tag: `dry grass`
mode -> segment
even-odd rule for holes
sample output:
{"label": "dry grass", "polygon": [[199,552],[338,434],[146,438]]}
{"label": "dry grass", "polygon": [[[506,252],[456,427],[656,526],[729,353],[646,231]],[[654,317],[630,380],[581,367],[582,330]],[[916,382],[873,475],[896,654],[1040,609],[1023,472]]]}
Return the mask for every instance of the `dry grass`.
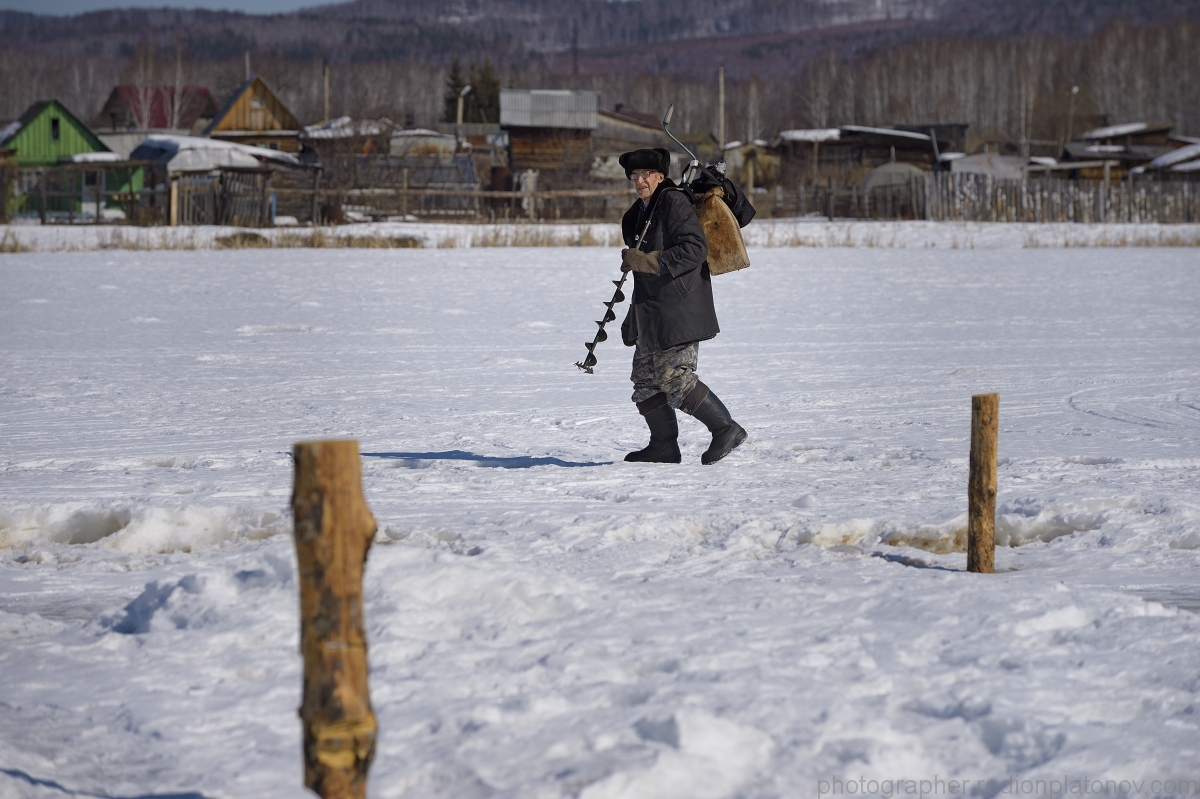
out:
{"label": "dry grass", "polygon": [[1156,232],[1129,232],[1120,230],[1112,231],[1106,229],[1101,231],[1098,236],[1075,235],[1068,233],[1058,240],[1047,243],[1035,232],[1027,233],[1023,241],[1023,248],[1063,247],[1072,248],[1168,247],[1200,247],[1200,232],[1187,232],[1160,230]]}
{"label": "dry grass", "polygon": [[967,551],[968,531],[966,526],[921,526],[915,528],[894,531],[884,536],[883,543],[896,547],[907,546],[938,554],[962,553]]}
{"label": "dry grass", "polygon": [[494,226],[471,236],[471,247],[562,247],[567,246],[590,247],[600,246],[605,247],[620,246],[623,242],[619,230],[598,231],[590,226],[517,225],[510,226]]}
{"label": "dry grass", "polygon": [[248,231],[243,231],[215,239],[219,247],[230,249],[283,248],[345,249],[349,248],[372,249],[402,249],[419,248],[423,246],[421,240],[413,237],[386,236],[378,235],[356,236],[352,235],[344,236],[331,235],[321,230],[316,230],[311,233],[304,234],[294,233],[281,233],[272,237]]}
{"label": "dry grass", "polygon": [[34,251],[32,247],[21,242],[19,238],[10,231],[6,230],[0,240],[0,253],[21,253]]}

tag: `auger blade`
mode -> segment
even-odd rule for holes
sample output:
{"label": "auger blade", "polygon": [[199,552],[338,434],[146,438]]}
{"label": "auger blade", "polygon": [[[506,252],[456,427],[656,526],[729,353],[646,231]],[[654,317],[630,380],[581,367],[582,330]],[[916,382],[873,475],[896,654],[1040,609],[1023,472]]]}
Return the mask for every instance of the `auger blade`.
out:
{"label": "auger blade", "polygon": [[590,371],[591,367],[595,366],[597,362],[597,357],[593,354],[589,353],[585,358],[583,362],[584,366]]}
{"label": "auger blade", "polygon": [[619,288],[614,295],[613,302],[618,303],[623,302],[626,298],[623,292]]}
{"label": "auger blade", "polygon": [[611,308],[606,311],[604,318],[604,322],[614,321],[617,317]]}
{"label": "auger blade", "polygon": [[585,342],[585,346],[588,351],[591,352],[593,351],[597,343],[598,342]]}
{"label": "auger blade", "polygon": [[608,336],[605,330],[602,328],[598,330],[596,339],[597,343],[602,342],[607,340]]}
{"label": "auger blade", "polygon": [[623,279],[621,280],[615,280],[611,281],[618,289],[619,290],[620,289],[622,285]]}

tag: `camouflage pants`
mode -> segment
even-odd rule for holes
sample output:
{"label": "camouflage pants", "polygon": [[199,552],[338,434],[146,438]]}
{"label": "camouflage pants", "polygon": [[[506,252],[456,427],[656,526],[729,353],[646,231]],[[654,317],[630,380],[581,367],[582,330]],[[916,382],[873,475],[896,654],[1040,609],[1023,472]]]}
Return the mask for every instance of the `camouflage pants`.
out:
{"label": "camouflage pants", "polygon": [[690,342],[660,350],[643,347],[643,339],[639,339],[635,349],[631,379],[634,384],[633,402],[638,403],[649,399],[659,393],[667,394],[669,406],[677,409],[697,383],[696,369],[698,361],[698,342]]}

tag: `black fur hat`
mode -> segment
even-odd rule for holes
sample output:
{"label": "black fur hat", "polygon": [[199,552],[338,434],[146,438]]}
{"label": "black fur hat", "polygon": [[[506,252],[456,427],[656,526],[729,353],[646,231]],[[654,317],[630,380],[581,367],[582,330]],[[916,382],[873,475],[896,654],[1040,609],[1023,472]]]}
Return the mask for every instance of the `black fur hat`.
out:
{"label": "black fur hat", "polygon": [[669,174],[671,159],[669,151],[663,148],[645,148],[624,153],[619,158],[619,163],[625,170],[627,177],[632,179],[632,171],[645,169],[661,171],[665,177]]}

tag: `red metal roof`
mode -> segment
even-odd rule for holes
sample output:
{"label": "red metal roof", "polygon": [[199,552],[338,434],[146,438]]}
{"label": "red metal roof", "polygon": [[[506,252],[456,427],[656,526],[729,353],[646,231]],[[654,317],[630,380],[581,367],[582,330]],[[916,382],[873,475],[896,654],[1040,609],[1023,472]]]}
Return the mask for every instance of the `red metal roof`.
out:
{"label": "red metal roof", "polygon": [[[115,87],[114,92],[141,128],[156,129],[167,129],[172,127],[172,116],[175,86],[148,86],[122,85]],[[217,106],[208,87],[182,87],[176,128],[191,128],[198,118],[212,118],[216,114]]]}

